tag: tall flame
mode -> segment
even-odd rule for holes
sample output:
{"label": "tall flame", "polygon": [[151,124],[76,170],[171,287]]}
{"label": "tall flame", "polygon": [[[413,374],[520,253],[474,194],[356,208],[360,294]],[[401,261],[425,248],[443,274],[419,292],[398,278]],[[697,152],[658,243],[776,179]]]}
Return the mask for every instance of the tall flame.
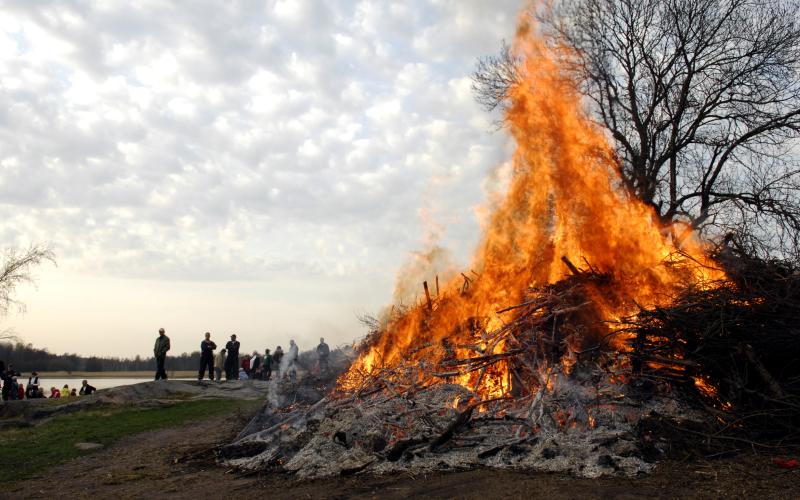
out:
{"label": "tall flame", "polygon": [[[504,345],[493,345],[487,334],[503,324],[497,310],[522,302],[527,289],[554,283],[571,274],[561,257],[575,263],[589,262],[593,268],[613,276],[615,297],[592,297],[598,311],[608,319],[635,312],[635,305],[652,306],[666,302],[678,285],[724,277],[721,271],[714,270],[701,245],[691,234],[677,244],[675,234],[687,234],[686,228],[675,226],[661,227],[653,209],[625,193],[614,154],[602,131],[586,116],[574,83],[559,66],[555,52],[534,31],[528,14],[521,15],[512,52],[519,60],[519,82],[508,91],[509,105],[503,118],[517,145],[513,158],[513,174],[505,197],[494,209],[471,267],[480,277],[469,284],[469,294],[459,293],[465,282],[460,277],[444,285],[446,300],[439,300],[434,312],[423,304],[391,317],[382,332],[339,381],[347,389],[355,380],[382,367],[404,364],[436,364],[446,353],[432,356],[420,346],[442,344],[444,349],[484,339],[484,352],[503,352]],[[455,380],[471,389],[479,388],[484,397],[502,395],[510,385],[501,362],[488,373],[463,375]]]}

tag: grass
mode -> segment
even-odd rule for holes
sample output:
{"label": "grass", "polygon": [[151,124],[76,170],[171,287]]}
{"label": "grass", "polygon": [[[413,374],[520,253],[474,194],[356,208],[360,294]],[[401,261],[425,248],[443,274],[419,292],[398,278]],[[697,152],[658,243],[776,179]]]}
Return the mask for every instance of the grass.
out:
{"label": "grass", "polygon": [[140,409],[124,406],[114,406],[55,417],[50,421],[34,427],[0,431],[0,483],[29,478],[48,468],[89,452],[76,449],[74,443],[85,442],[100,443],[106,447],[126,436],[152,430],[173,427],[195,420],[238,410],[252,410],[260,405],[260,401],[224,400],[199,400],[178,402],[166,407]]}

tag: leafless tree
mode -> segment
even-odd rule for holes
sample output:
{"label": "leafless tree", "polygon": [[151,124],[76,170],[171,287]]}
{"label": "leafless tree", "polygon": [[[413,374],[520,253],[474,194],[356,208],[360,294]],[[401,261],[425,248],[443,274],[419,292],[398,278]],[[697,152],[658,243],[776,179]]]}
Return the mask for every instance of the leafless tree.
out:
{"label": "leafless tree", "polygon": [[[45,246],[33,246],[24,251],[10,249],[6,251],[0,269],[0,315],[6,315],[12,307],[24,310],[24,305],[15,298],[18,285],[33,282],[32,268],[41,264],[46,261],[55,262],[54,252]],[[0,331],[0,339],[6,339],[15,338],[12,331]]]}
{"label": "leafless tree", "polygon": [[[800,132],[800,33],[798,0],[556,0],[552,8],[540,13],[543,33],[573,50],[562,52],[566,68],[574,74],[596,120],[607,129],[615,147],[625,188],[633,195],[654,207],[664,222],[681,219],[706,232],[750,235],[763,246],[797,252],[800,229],[800,166],[795,149]],[[504,105],[509,87],[519,82],[514,56],[505,46],[500,55],[480,61],[472,80],[478,101],[490,109]]]}

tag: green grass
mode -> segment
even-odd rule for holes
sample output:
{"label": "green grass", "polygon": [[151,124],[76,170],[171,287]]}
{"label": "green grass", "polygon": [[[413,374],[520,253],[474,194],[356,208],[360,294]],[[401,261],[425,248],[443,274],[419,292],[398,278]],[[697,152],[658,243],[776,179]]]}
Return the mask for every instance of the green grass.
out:
{"label": "green grass", "polygon": [[134,407],[115,406],[59,416],[35,427],[12,429],[0,431],[0,483],[31,477],[45,469],[89,452],[78,450],[74,445],[79,442],[91,442],[109,446],[123,437],[151,430],[173,427],[195,420],[238,410],[253,410],[260,405],[260,401],[224,400],[198,400],[178,402],[166,407],[138,409]]}

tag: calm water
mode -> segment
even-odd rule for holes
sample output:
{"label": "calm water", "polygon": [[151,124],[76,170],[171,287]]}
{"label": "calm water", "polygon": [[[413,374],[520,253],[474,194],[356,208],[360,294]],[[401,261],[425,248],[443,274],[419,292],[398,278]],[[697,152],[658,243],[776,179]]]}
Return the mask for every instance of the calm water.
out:
{"label": "calm water", "polygon": [[[154,380],[151,378],[96,378],[86,377],[87,382],[97,389],[104,389],[114,387],[134,384]],[[45,396],[50,396],[50,387],[55,387],[61,390],[66,383],[70,389],[75,388],[79,391],[84,378],[54,378],[40,377],[39,382],[40,386],[44,389]],[[17,380],[27,386],[27,377],[21,377]],[[194,380],[189,378],[178,378],[175,380]]]}

